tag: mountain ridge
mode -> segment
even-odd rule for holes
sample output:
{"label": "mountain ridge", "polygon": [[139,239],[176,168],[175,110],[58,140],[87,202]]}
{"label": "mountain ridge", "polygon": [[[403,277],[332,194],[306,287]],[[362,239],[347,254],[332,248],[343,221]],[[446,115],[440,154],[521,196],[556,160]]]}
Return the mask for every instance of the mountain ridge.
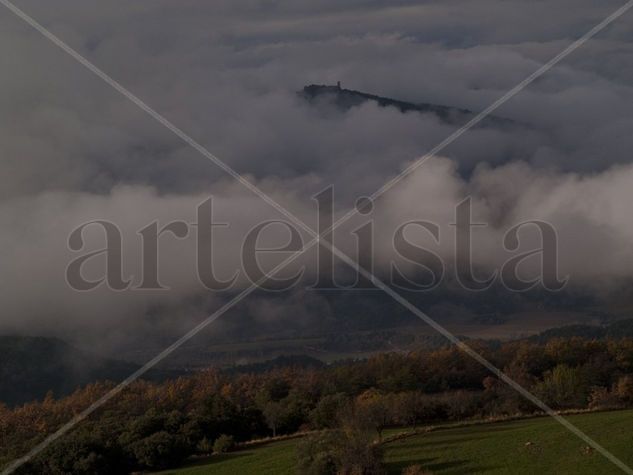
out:
{"label": "mountain ridge", "polygon": [[[370,101],[381,107],[394,107],[402,113],[415,112],[435,115],[443,122],[463,125],[477,116],[477,112],[468,109],[429,103],[415,103],[350,89],[343,88],[339,85],[326,85],[314,84],[306,85],[298,94],[311,103],[323,98],[331,100],[339,108],[346,111]],[[476,126],[501,126],[516,125],[516,122],[510,119],[489,115],[481,120]]]}

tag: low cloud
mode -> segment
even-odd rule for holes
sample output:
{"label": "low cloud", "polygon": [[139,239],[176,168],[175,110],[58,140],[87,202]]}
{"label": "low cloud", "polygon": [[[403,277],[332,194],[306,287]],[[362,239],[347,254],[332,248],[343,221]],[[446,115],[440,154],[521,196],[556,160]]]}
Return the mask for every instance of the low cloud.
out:
{"label": "low cloud", "polygon": [[[67,0],[50,5],[25,0],[19,5],[39,21],[312,226],[316,217],[312,195],[331,184],[336,190],[336,213],[351,207],[358,196],[372,193],[389,178],[455,130],[431,114],[406,113],[368,103],[347,111],[308,104],[296,94],[305,84],[344,82],[342,86],[413,102],[434,103],[480,111],[621,5],[617,2],[561,1],[550,2],[462,1],[318,1],[228,2],[91,2]],[[104,327],[104,333],[169,325],[169,315],[179,315],[183,327],[225,297],[201,290],[195,271],[195,239],[162,239],[161,279],[171,287],[171,292],[114,292],[104,288],[81,294],[70,289],[63,278],[66,266],[75,255],[66,244],[71,230],[88,221],[104,218],[122,228],[126,274],[139,281],[140,263],[140,228],[154,220],[194,222],[196,205],[213,195],[218,219],[232,225],[218,234],[216,269],[227,277],[240,267],[239,248],[245,233],[259,220],[282,218],[277,212],[237,184],[129,102],[9,14],[0,18],[3,40],[0,44],[0,154],[3,172],[0,176],[0,242],[3,250],[0,295],[4,304],[0,330],[50,334]],[[570,285],[600,293],[630,279],[632,226],[627,214],[633,171],[630,162],[633,92],[631,33],[622,18],[494,113],[513,120],[514,126],[477,128],[469,132],[376,203],[376,267],[381,275],[389,272],[394,228],[406,220],[423,219],[438,223],[443,238],[439,246],[422,233],[414,236],[451,263],[455,205],[470,195],[476,220],[489,225],[473,231],[475,263],[484,270],[498,268],[507,256],[501,249],[505,230],[519,222],[536,219],[550,222],[559,233],[561,274],[570,274]],[[349,231],[364,222],[356,218],[337,234],[337,245],[353,255],[355,240]],[[293,312],[311,318],[320,304],[307,302],[302,313],[300,298],[287,304]],[[305,280],[314,279],[314,251],[296,263],[306,267]],[[102,238],[96,228],[86,234],[86,248],[98,249]],[[537,236],[526,230],[524,246],[537,246]],[[280,312],[251,306],[261,319]],[[283,242],[284,232],[272,229],[267,239]],[[242,273],[237,287],[248,285]]]}

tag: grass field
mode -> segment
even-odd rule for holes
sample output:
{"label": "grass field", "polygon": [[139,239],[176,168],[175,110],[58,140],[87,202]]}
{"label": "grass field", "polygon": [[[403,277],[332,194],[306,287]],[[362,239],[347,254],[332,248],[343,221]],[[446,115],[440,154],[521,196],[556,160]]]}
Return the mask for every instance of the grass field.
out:
{"label": "grass field", "polygon": [[[385,444],[385,460],[390,473],[399,474],[404,467],[418,463],[433,474],[467,474],[478,473],[501,474],[596,474],[623,473],[619,469],[599,453],[587,449],[586,444],[551,418],[538,418],[526,420],[485,424],[458,428],[443,429]],[[230,474],[295,474],[295,447],[298,439],[294,439],[261,446],[203,460],[194,465],[162,473],[175,475]],[[570,421],[628,465],[633,467],[633,411],[614,411],[568,416]]]}

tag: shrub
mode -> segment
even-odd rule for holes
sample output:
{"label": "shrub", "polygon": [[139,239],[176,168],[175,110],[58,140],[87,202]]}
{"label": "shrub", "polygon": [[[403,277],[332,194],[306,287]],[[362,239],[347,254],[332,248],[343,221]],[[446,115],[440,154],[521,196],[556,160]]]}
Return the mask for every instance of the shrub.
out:
{"label": "shrub", "polygon": [[444,404],[448,418],[455,420],[462,420],[473,417],[480,414],[481,410],[481,394],[470,391],[460,391],[445,392],[441,397],[441,400]]}
{"label": "shrub", "polygon": [[430,398],[419,391],[411,391],[397,394],[393,397],[392,406],[394,422],[403,425],[415,428],[418,424],[432,420],[435,416],[432,406]]}
{"label": "shrub", "polygon": [[209,454],[213,452],[213,448],[214,446],[210,440],[206,437],[205,437],[197,444],[197,448],[198,452],[205,454]]}
{"label": "shrub", "polygon": [[587,396],[588,388],[579,369],[570,367],[565,365],[558,365],[552,370],[547,372],[542,382],[538,383],[535,389],[535,394],[543,399],[546,403],[555,408],[571,408],[584,407],[587,402]]}
{"label": "shrub", "polygon": [[133,455],[140,466],[152,469],[159,469],[168,468],[179,464],[189,455],[187,448],[180,438],[164,431],[159,431],[133,444],[131,448]]}
{"label": "shrub", "polygon": [[331,395],[327,395],[320,399],[316,406],[311,412],[310,417],[313,425],[318,429],[333,428],[337,426],[341,414],[349,405],[349,399],[343,392]]}
{"label": "shrub", "polygon": [[213,445],[213,452],[216,454],[226,453],[234,448],[234,438],[229,435],[223,434],[218,437],[215,441]]}
{"label": "shrub", "polygon": [[298,464],[298,472],[307,475],[380,475],[385,473],[382,464],[382,452],[380,446],[373,443],[371,434],[354,428],[347,428],[343,430],[327,431],[307,438],[297,446]]}
{"label": "shrub", "polygon": [[618,381],[615,389],[617,394],[621,401],[629,405],[633,403],[633,376],[630,375],[626,375],[621,377]]}
{"label": "shrub", "polygon": [[620,407],[622,405],[616,394],[608,390],[608,388],[602,387],[593,387],[590,394],[588,407],[591,409],[611,409]]}
{"label": "shrub", "polygon": [[332,431],[327,431],[319,434],[307,437],[297,445],[298,473],[308,475],[335,475],[338,470],[339,462],[336,448],[338,444],[337,440],[339,433]]}

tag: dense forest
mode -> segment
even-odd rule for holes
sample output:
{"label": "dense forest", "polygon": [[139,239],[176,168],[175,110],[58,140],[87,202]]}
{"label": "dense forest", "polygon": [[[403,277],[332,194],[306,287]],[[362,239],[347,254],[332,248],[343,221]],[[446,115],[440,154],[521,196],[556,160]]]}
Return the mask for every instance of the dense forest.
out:
{"label": "dense forest", "polygon": [[[154,470],[177,465],[191,455],[229,449],[233,443],[308,430],[338,429],[343,419],[355,420],[379,441],[385,428],[393,426],[416,426],[447,421],[459,421],[497,416],[536,413],[537,409],[460,350],[448,347],[431,351],[380,354],[363,361],[348,361],[326,366],[293,363],[292,358],[276,365],[238,372],[208,370],[160,383],[138,381],[48,449],[24,469],[24,473],[123,473],[139,470]],[[618,408],[633,405],[633,338],[592,339],[570,337],[552,339],[546,342],[522,341],[503,343],[471,342],[475,349],[554,409],[599,408]],[[87,385],[66,398],[54,399],[51,394],[43,401],[12,408],[0,405],[0,463],[6,463],[22,454],[115,385],[109,381]]]}

